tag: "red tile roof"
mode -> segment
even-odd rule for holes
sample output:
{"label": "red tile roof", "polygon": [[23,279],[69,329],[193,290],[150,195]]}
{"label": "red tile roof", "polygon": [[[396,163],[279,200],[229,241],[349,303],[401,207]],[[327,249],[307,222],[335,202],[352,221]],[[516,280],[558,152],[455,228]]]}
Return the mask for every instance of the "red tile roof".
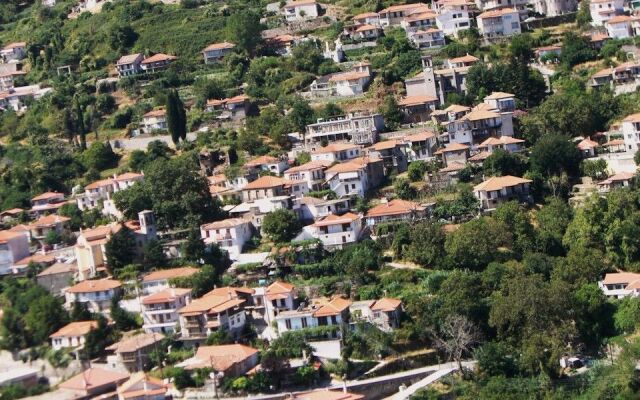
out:
{"label": "red tile roof", "polygon": [[49,336],[50,338],[69,337],[74,337],[83,336],[90,332],[92,329],[96,329],[98,325],[98,322],[94,320],[84,321],[72,322],[59,329],[59,330]]}
{"label": "red tile roof", "polygon": [[143,282],[148,282],[162,280],[166,280],[174,278],[187,277],[191,276],[200,271],[198,268],[190,267],[181,267],[175,268],[155,271],[148,274],[143,277]]}
{"label": "red tile roof", "polygon": [[418,203],[399,199],[394,199],[384,203],[380,204],[373,207],[366,212],[366,217],[372,217],[407,214],[411,213],[415,211],[422,211],[426,209]]}
{"label": "red tile roof", "polygon": [[91,368],[83,372],[64,382],[59,385],[60,388],[89,392],[105,386],[113,384],[114,385],[125,381],[130,375],[100,368]]}
{"label": "red tile roof", "polygon": [[121,282],[116,280],[106,279],[102,279],[100,280],[86,280],[79,283],[67,289],[67,293],[86,293],[93,292],[106,291],[114,289],[121,287]]}

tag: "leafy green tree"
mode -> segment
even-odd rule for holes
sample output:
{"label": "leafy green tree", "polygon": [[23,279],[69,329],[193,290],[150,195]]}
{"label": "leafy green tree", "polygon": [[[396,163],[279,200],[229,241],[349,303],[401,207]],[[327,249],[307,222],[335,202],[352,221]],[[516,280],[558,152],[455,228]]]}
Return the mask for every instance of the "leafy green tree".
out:
{"label": "leafy green tree", "polygon": [[84,321],[93,320],[94,318],[93,314],[88,310],[86,303],[82,302],[78,302],[74,302],[74,303],[70,313],[70,321]]}
{"label": "leafy green tree", "polygon": [[535,249],[536,237],[534,228],[526,211],[515,201],[509,201],[498,206],[492,216],[506,227],[508,226],[513,238],[513,251],[520,256]]}
{"label": "leafy green tree", "polygon": [[108,40],[110,47],[114,50],[121,52],[126,49],[132,46],[135,42],[138,36],[131,26],[126,24],[123,24],[112,27],[109,31]]}
{"label": "leafy green tree", "polygon": [[220,275],[217,269],[210,265],[205,264],[201,267],[199,272],[191,277],[190,282],[190,286],[192,290],[192,295],[195,297],[200,297],[215,288],[216,284],[218,284]]}
{"label": "leafy green tree", "polygon": [[86,135],[87,131],[85,126],[83,113],[84,113],[83,107],[81,106],[80,102],[76,96],[75,103],[75,130],[77,134],[80,138],[80,146],[81,150],[85,150],[87,148],[86,143]]}
{"label": "leafy green tree", "polygon": [[206,345],[210,346],[214,345],[218,345],[233,344],[233,338],[230,334],[226,329],[219,329],[207,336]]}
{"label": "leafy green tree", "polygon": [[499,248],[510,245],[512,240],[511,234],[508,228],[501,223],[493,219],[487,217],[483,217],[463,224],[455,231],[447,236],[445,243],[445,249],[451,266],[459,268],[468,268],[474,270],[480,270],[498,257]]}
{"label": "leafy green tree", "polygon": [[182,258],[185,262],[190,263],[201,263],[205,256],[206,246],[202,238],[198,229],[193,226],[189,231],[188,235],[185,241],[181,247],[181,252]]}
{"label": "leafy green tree", "polygon": [[501,149],[496,149],[485,160],[483,163],[483,170],[486,175],[495,176],[505,176],[509,175],[518,176],[522,176],[526,169],[526,162],[523,157],[517,154],[511,153]]}
{"label": "leafy green tree", "polygon": [[195,224],[199,224],[221,218],[222,214],[219,203],[213,201],[209,192],[208,182],[200,173],[194,153],[187,153],[169,160],[159,159],[149,165],[145,172],[145,181],[134,184],[130,189],[117,192],[114,196],[115,204],[127,218],[135,218],[138,212],[151,208],[156,216],[158,224],[161,228],[187,227]]}
{"label": "leafy green tree", "polygon": [[576,335],[576,327],[571,322],[571,307],[567,289],[559,281],[553,284],[546,282],[540,274],[528,274],[521,270],[515,270],[503,282],[501,289],[493,295],[489,324],[497,330],[499,340],[503,340],[514,347],[520,355],[519,359],[520,369],[532,374],[543,372],[550,376],[557,376],[559,369],[558,360],[567,350],[567,344],[573,343]]}
{"label": "leafy green tree", "polygon": [[562,241],[567,228],[571,222],[573,217],[573,211],[569,205],[561,199],[552,197],[546,200],[546,204],[541,209],[536,212],[535,217],[537,224],[537,238],[539,250],[551,255],[562,255],[564,252]]}
{"label": "leafy green tree", "polygon": [[141,327],[141,325],[134,314],[128,311],[123,309],[120,305],[120,300],[121,300],[119,296],[114,296],[111,301],[110,316],[114,323],[116,329],[123,332],[137,329]]}
{"label": "leafy green tree", "polygon": [[583,175],[590,177],[595,180],[603,179],[607,177],[608,173],[607,174],[608,166],[606,160],[602,159],[595,160],[583,160],[580,166],[581,171]]}
{"label": "leafy green tree", "polygon": [[168,266],[168,260],[166,255],[163,250],[162,246],[158,240],[151,240],[144,246],[143,253],[143,263],[147,268],[151,267],[162,268]]}
{"label": "leafy green tree", "polygon": [[559,135],[550,135],[542,138],[533,146],[530,157],[531,169],[535,172],[539,173],[546,177],[557,176],[564,173],[571,177],[576,177],[579,173],[579,166],[581,158],[579,150],[570,142],[565,138]]}
{"label": "leafy green tree", "polygon": [[101,171],[116,166],[118,161],[118,156],[113,151],[109,143],[95,142],[86,150],[82,154],[82,164],[88,169],[94,169]]}
{"label": "leafy green tree", "polygon": [[397,177],[394,182],[394,192],[400,199],[405,200],[410,200],[414,199],[417,195],[416,189],[412,187],[409,181],[405,178]]}
{"label": "leafy green tree", "polygon": [[562,52],[560,56],[561,65],[567,68],[571,68],[578,64],[595,59],[596,54],[589,42],[589,39],[573,32],[568,32],[564,34],[562,45]]}
{"label": "leafy green tree", "polygon": [[75,203],[68,203],[61,206],[58,210],[58,215],[70,218],[68,223],[69,228],[73,231],[77,231],[81,227],[83,223],[82,212]]}
{"label": "leafy green tree", "polygon": [[628,296],[618,302],[617,310],[614,315],[615,326],[618,331],[625,333],[633,333],[640,324],[640,298],[632,297]]}
{"label": "leafy green tree", "polygon": [[587,348],[599,348],[602,344],[605,338],[615,335],[614,322],[614,318],[615,306],[609,302],[597,284],[592,282],[581,286],[575,291],[573,291],[572,306],[575,313],[576,328],[581,342],[586,344]]}
{"label": "leafy green tree", "polygon": [[116,271],[124,267],[129,264],[133,263],[136,257],[136,244],[134,235],[129,228],[124,225],[122,225],[120,229],[110,237],[109,241],[105,244],[105,252],[107,264],[111,271]]}
{"label": "leafy green tree", "polygon": [[476,359],[477,359],[480,372],[489,376],[497,376],[514,377],[518,372],[518,368],[516,358],[517,356],[509,346],[502,342],[488,342],[478,348],[474,353]]}
{"label": "leafy green tree", "polygon": [[394,130],[398,129],[404,117],[400,109],[394,96],[393,95],[389,95],[385,98],[384,102],[379,111],[384,117],[386,127],[390,130]]}
{"label": "leafy green tree", "polygon": [[579,27],[582,28],[589,26],[591,21],[590,6],[590,0],[581,0],[579,6],[578,11],[576,17],[576,21]]}
{"label": "leafy green tree", "polygon": [[263,219],[261,230],[274,241],[278,243],[288,242],[296,236],[302,227],[298,217],[293,211],[285,209],[280,209],[269,213]]}
{"label": "leafy green tree", "polygon": [[405,253],[407,259],[424,267],[435,267],[441,265],[445,255],[444,251],[445,235],[443,229],[439,224],[428,222],[422,222],[412,227],[410,234],[410,243],[407,247]]}
{"label": "leafy green tree", "polygon": [[252,54],[262,39],[261,33],[262,27],[259,14],[250,9],[241,9],[234,12],[228,17],[226,19],[226,35],[227,39],[237,44],[239,48],[250,54]]}
{"label": "leafy green tree", "polygon": [[368,283],[371,279],[371,272],[379,269],[382,264],[382,250],[378,244],[370,240],[366,240],[355,245],[347,247],[334,255],[333,260],[338,270],[343,272],[353,282],[359,284]]}
{"label": "leafy green tree", "polygon": [[116,338],[112,328],[104,316],[98,314],[97,318],[98,324],[96,328],[89,331],[89,332],[85,337],[84,351],[87,358],[92,359],[100,356],[104,354],[106,348],[115,342]]}
{"label": "leafy green tree", "polygon": [[171,135],[174,144],[178,144],[180,139],[185,140],[187,131],[186,122],[186,112],[183,104],[176,90],[172,90],[167,94],[166,107],[166,117],[168,130]]}
{"label": "leafy green tree", "polygon": [[408,169],[408,175],[409,179],[413,182],[424,181],[424,176],[428,169],[428,165],[423,161],[417,160],[419,161],[414,161],[409,164]]}

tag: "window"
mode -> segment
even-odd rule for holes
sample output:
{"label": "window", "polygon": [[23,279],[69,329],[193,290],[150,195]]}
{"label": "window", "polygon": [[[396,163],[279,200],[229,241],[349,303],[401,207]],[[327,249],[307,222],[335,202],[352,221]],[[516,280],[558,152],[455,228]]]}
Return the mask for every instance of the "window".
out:
{"label": "window", "polygon": [[291,330],[292,328],[291,320],[290,319],[286,319],[285,321],[285,325],[287,330]]}
{"label": "window", "polygon": [[306,317],[301,320],[302,326],[302,328],[307,328],[308,325]]}
{"label": "window", "polygon": [[514,22],[510,25],[512,25],[512,29],[517,29],[519,28],[519,24],[518,22]]}
{"label": "window", "polygon": [[334,315],[335,316],[331,316],[331,319],[332,325],[336,325],[338,324],[337,319],[338,318]]}

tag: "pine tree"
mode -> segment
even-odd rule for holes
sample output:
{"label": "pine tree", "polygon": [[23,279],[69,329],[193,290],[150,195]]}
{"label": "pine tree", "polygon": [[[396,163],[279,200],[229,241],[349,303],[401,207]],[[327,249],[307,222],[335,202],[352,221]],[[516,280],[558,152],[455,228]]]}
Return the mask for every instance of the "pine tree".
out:
{"label": "pine tree", "polygon": [[77,98],[75,99],[76,123],[76,131],[80,138],[80,146],[82,150],[86,150],[86,130],[84,121],[83,110]]}
{"label": "pine tree", "polygon": [[186,112],[183,104],[178,95],[177,91],[173,90],[167,94],[166,114],[168,129],[174,143],[177,145],[180,139],[185,140],[186,136]]}

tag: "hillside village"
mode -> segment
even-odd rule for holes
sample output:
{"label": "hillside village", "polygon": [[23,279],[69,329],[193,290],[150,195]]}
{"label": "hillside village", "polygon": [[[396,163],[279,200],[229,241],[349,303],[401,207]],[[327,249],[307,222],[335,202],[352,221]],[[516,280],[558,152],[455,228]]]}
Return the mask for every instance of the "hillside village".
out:
{"label": "hillside village", "polygon": [[0,398],[4,399],[145,399],[248,398],[277,399],[638,399],[640,370],[640,193],[636,174],[640,156],[640,15],[637,2],[617,0],[497,0],[438,0],[414,3],[344,0],[279,2],[186,0],[7,0],[0,4],[0,354]]}

